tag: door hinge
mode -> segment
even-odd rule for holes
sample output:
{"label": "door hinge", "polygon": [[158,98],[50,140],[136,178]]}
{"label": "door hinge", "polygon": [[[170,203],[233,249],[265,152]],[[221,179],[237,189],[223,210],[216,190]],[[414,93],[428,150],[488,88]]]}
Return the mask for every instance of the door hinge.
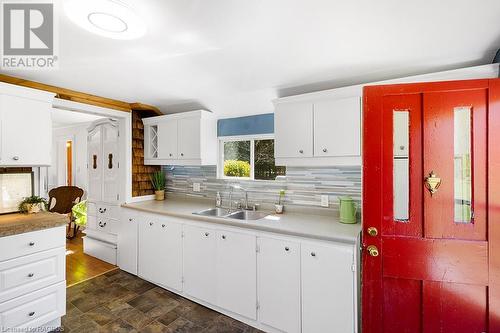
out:
{"label": "door hinge", "polygon": [[181,238],[184,238],[185,236],[184,231],[182,231],[181,234]]}
{"label": "door hinge", "polygon": [[260,308],[260,304],[258,300],[256,303],[256,309],[259,310]]}
{"label": "door hinge", "polygon": [[260,248],[259,244],[256,244],[256,253],[260,253]]}
{"label": "door hinge", "polygon": [[351,266],[351,271],[354,272],[356,272],[356,266],[353,262]]}
{"label": "door hinge", "polygon": [[183,276],[181,279],[182,284],[183,283],[185,282],[185,278]]}
{"label": "door hinge", "polygon": [[120,197],[119,193],[118,195],[117,193],[117,201],[119,201]]}

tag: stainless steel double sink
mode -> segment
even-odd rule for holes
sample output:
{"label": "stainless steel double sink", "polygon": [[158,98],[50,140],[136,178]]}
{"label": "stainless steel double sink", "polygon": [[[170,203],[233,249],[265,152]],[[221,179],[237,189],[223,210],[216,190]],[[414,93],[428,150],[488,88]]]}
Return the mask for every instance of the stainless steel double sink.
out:
{"label": "stainless steel double sink", "polygon": [[238,220],[258,220],[263,218],[269,215],[268,213],[258,211],[244,210],[238,210],[231,213],[228,209],[222,208],[212,208],[204,210],[198,212],[194,212],[193,214],[203,216],[227,218]]}

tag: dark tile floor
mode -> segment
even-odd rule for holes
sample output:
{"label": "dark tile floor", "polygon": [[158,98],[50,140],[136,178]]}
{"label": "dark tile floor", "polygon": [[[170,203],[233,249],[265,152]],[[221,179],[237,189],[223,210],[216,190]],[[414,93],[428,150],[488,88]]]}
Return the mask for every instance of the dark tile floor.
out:
{"label": "dark tile floor", "polygon": [[185,332],[222,333],[226,332],[237,333],[255,333],[260,331],[212,310],[197,304],[125,272],[119,270],[115,270],[82,283],[67,288],[67,313],[62,320],[64,332],[78,333],[85,332],[174,332],[178,333]]}

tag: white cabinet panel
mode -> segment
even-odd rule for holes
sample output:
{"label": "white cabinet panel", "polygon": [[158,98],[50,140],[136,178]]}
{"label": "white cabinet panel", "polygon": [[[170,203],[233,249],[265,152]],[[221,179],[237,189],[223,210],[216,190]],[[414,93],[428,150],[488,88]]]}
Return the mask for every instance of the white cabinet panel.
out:
{"label": "white cabinet panel", "polygon": [[262,323],[286,332],[291,333],[300,332],[300,244],[285,240],[261,237],[258,241],[260,250],[258,256],[258,277],[259,321]]}
{"label": "white cabinet panel", "polygon": [[143,278],[152,282],[159,283],[159,267],[160,263],[158,259],[157,254],[161,249],[158,243],[159,239],[158,235],[159,227],[158,218],[148,215],[144,215],[139,224],[138,230],[139,232],[139,242],[140,246],[138,249],[138,275]]}
{"label": "white cabinet panel", "polygon": [[91,131],[88,134],[87,140],[88,162],[89,177],[88,178],[88,200],[97,201],[102,201],[102,168],[101,164],[104,163],[102,159],[101,146],[101,139],[102,133],[99,128],[96,128]]}
{"label": "white cabinet panel", "polygon": [[178,120],[169,120],[171,121],[162,122],[158,124],[158,158],[163,159],[177,159],[178,157],[177,145],[178,141],[177,139],[178,133]]}
{"label": "white cabinet panel", "polygon": [[227,310],[251,319],[256,319],[256,258],[256,236],[235,232],[217,231],[217,285],[216,289],[217,297],[217,305]]}
{"label": "white cabinet panel", "polygon": [[350,98],[326,100],[318,101],[314,103],[314,156],[340,157],[347,156],[360,156],[361,134],[361,106],[359,97],[352,97]]}
{"label": "white cabinet panel", "polygon": [[302,281],[302,332],[315,333],[331,332],[333,328],[337,332],[354,332],[356,319],[354,315],[354,273],[352,267],[354,260],[352,246],[337,244],[322,245],[303,243],[301,247]]}
{"label": "white cabinet panel", "polygon": [[199,159],[201,155],[200,148],[200,137],[201,133],[200,122],[200,118],[191,118],[178,119],[178,154],[180,159]]}
{"label": "white cabinet panel", "polygon": [[187,294],[215,305],[216,299],[216,248],[217,244],[216,237],[217,235],[214,229],[184,225],[184,290]]}
{"label": "white cabinet panel", "polygon": [[291,103],[277,104],[275,112],[275,156],[281,158],[304,157],[313,157],[313,103],[305,102],[303,103]]}
{"label": "white cabinet panel", "polygon": [[136,214],[126,211],[123,214],[119,225],[117,243],[118,248],[117,257],[118,266],[123,270],[133,274],[137,274],[137,262],[138,240],[138,222]]}
{"label": "white cabinet panel", "polygon": [[8,166],[27,165],[25,166],[46,165],[51,165],[52,128],[51,115],[51,103],[16,96],[0,95],[1,129],[1,140],[0,165]]}
{"label": "white cabinet panel", "polygon": [[103,191],[102,201],[109,202],[115,202],[119,200],[118,196],[119,192],[119,156],[118,152],[119,130],[118,126],[113,126],[109,124],[104,124],[102,127],[102,160],[103,174],[102,193]]}

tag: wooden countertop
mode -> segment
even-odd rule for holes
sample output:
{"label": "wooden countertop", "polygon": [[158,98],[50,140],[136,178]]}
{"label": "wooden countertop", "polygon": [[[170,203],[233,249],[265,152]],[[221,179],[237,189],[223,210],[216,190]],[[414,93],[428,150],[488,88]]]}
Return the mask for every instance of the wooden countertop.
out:
{"label": "wooden countertop", "polygon": [[0,237],[9,236],[34,231],[62,226],[66,225],[68,223],[69,219],[67,215],[45,212],[42,212],[34,214],[10,214],[0,215]]}

